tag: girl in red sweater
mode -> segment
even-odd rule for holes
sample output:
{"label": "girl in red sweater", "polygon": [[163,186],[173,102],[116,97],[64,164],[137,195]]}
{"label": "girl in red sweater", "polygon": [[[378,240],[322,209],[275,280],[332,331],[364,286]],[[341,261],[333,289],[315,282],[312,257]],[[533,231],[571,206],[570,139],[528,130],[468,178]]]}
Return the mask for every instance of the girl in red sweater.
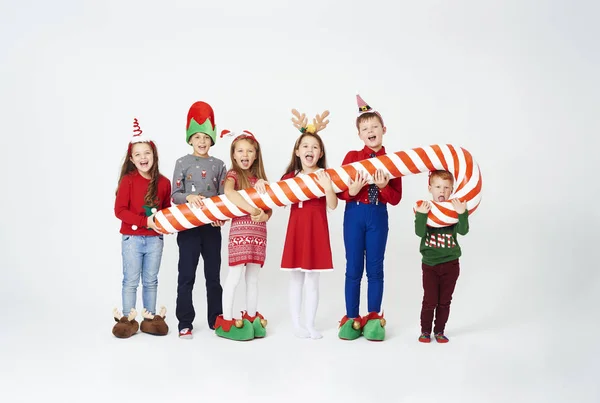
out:
{"label": "girl in red sweater", "polygon": [[[159,173],[158,154],[155,144],[148,138],[143,135],[136,118],[134,124],[134,136],[129,144],[126,156],[121,170],[115,202],[115,215],[121,222],[123,269],[122,295],[123,313],[135,317],[136,293],[141,277],[142,283],[142,298],[144,310],[153,316],[156,312],[156,306],[158,275],[163,249],[163,235],[157,232],[152,217],[157,211],[171,206],[170,200],[171,188],[170,181]],[[137,327],[137,322],[131,320],[131,326]]]}

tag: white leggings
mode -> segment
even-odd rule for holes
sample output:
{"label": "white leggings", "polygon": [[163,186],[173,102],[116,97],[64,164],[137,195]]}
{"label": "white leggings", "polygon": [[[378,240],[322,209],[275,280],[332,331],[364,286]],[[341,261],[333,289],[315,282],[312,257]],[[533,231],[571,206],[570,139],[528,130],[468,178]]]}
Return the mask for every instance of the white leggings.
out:
{"label": "white leggings", "polygon": [[293,324],[296,329],[303,328],[300,322],[300,316],[302,300],[302,292],[303,284],[305,287],[305,306],[306,328],[310,331],[315,329],[314,325],[319,297],[319,272],[314,272],[292,271],[290,283],[290,303],[291,315]]}
{"label": "white leggings", "polygon": [[249,316],[255,316],[257,311],[258,291],[258,277],[260,266],[259,264],[249,263],[236,266],[231,266],[223,289],[222,301],[223,309],[223,318],[230,321],[233,317],[233,306],[236,290],[241,278],[245,266],[246,300],[246,309]]}

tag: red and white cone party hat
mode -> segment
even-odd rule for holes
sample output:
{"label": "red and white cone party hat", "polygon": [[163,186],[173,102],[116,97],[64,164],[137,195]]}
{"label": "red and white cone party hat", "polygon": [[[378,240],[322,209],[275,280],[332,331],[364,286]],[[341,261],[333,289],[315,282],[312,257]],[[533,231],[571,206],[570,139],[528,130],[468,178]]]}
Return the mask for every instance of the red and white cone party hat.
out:
{"label": "red and white cone party hat", "polygon": [[377,115],[381,120],[383,126],[384,126],[383,121],[381,114],[366,103],[358,93],[357,93],[356,97],[358,108],[358,116],[361,116],[362,114],[369,113],[373,113]]}

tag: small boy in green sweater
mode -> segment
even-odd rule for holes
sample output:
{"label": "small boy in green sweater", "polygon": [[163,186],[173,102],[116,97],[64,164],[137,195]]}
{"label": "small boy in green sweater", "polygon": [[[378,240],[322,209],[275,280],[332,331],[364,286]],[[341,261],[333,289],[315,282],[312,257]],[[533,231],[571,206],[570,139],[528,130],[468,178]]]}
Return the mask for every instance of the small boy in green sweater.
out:
{"label": "small boy in green sweater", "polygon": [[[460,271],[459,260],[461,249],[457,239],[457,234],[466,235],[469,229],[468,218],[468,213],[465,202],[458,199],[451,199],[451,203],[458,214],[458,223],[447,227],[437,228],[427,226],[427,219],[431,206],[431,202],[425,201],[416,209],[415,226],[415,234],[421,238],[420,249],[422,256],[423,287],[424,291],[421,314],[421,334],[419,338],[420,342],[427,343],[431,342],[432,323],[435,315],[434,335],[438,343],[446,343],[450,340],[444,335],[445,326],[449,316],[451,300]],[[430,172],[428,189],[436,202],[447,202],[453,190],[454,179],[451,173],[442,169]]]}

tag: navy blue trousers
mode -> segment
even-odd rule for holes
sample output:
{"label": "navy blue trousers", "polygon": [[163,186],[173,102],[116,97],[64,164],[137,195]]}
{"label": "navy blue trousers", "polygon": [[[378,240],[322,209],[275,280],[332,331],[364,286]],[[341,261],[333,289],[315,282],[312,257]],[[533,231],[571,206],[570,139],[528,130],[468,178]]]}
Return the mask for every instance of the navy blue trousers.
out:
{"label": "navy blue trousers", "polygon": [[192,299],[193,290],[196,278],[196,271],[201,255],[204,262],[204,271],[207,299],[207,319],[209,327],[213,328],[218,315],[222,314],[222,289],[220,281],[221,257],[221,227],[212,227],[208,224],[177,233],[177,241],[179,248],[178,281],[176,307],[176,315],[179,321],[178,330],[186,328],[192,329],[195,316],[195,311]]}
{"label": "navy blue trousers", "polygon": [[368,303],[368,312],[380,312],[383,294],[384,276],[383,265],[389,227],[387,205],[383,203],[375,204],[365,204],[354,202],[347,202],[344,215],[344,240],[346,255],[345,291],[346,307],[346,315],[350,318],[356,318],[359,314],[361,280],[364,272],[366,261],[366,271],[368,283],[367,297]]}

